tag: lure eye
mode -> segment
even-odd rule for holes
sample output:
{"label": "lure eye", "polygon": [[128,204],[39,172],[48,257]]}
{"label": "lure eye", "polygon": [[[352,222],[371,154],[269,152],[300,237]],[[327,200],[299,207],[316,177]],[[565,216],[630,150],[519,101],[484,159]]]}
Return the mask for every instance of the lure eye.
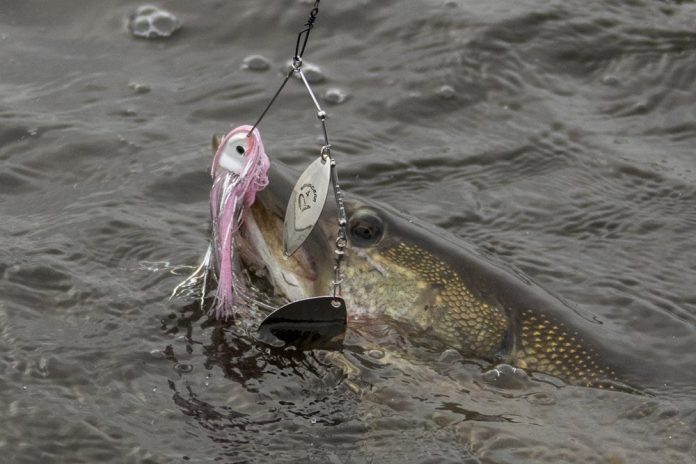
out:
{"label": "lure eye", "polygon": [[221,154],[218,163],[220,168],[238,174],[242,173],[243,159],[240,155],[244,155],[246,151],[247,138],[245,133],[240,132],[228,138],[221,148]]}
{"label": "lure eye", "polygon": [[384,235],[384,223],[377,213],[371,210],[359,210],[350,219],[348,223],[348,230],[352,245],[359,247],[363,247],[372,246],[378,243]]}

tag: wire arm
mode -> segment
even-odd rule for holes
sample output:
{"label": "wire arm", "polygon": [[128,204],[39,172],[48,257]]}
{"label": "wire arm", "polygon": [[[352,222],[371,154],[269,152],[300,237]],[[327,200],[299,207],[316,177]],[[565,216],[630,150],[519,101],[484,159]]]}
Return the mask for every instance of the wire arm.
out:
{"label": "wire arm", "polygon": [[298,72],[305,84],[314,102],[317,107],[318,111],[323,112],[320,107],[315,97],[304,76],[301,72],[302,61],[302,57],[305,51],[308,41],[310,32],[313,28],[319,12],[319,6],[320,0],[316,0],[306,23],[304,24],[305,28],[301,30],[297,37],[295,51],[293,57],[292,69],[288,73],[282,83],[248,133],[246,137],[249,137],[253,131],[260,123],[272,106],[294,72]]}

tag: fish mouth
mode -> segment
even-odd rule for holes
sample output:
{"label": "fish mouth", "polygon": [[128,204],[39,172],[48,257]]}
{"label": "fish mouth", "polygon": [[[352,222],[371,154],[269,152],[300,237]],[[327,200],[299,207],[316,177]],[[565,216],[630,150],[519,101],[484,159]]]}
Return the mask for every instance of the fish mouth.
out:
{"label": "fish mouth", "polygon": [[286,206],[294,185],[291,171],[275,162],[268,171],[269,183],[266,188],[257,193],[255,201],[249,210],[245,220],[243,233],[240,241],[241,259],[245,266],[268,280],[276,294],[291,301],[327,294],[331,280],[330,273],[332,269],[330,242],[321,221],[302,246],[289,257],[284,256],[283,227]]}

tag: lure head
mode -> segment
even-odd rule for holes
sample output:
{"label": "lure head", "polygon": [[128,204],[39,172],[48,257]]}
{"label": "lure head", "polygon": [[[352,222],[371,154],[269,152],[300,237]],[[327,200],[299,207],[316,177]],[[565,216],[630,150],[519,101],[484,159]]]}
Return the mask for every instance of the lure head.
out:
{"label": "lure head", "polygon": [[243,168],[243,159],[244,155],[250,152],[250,136],[246,131],[234,132],[234,131],[223,138],[219,135],[214,135],[213,140],[213,150],[214,158],[211,171],[212,176],[224,170],[228,171],[237,175],[241,175]]}

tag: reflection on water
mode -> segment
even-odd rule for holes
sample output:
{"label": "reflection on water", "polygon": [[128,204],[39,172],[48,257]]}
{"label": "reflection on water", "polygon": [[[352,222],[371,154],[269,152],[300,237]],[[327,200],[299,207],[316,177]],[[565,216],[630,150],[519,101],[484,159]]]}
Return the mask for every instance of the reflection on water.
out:
{"label": "reflection on water", "polygon": [[[7,462],[298,462],[693,462],[696,458],[693,371],[696,312],[694,242],[696,186],[694,158],[695,8],[692,2],[624,2],[446,1],[330,2],[323,6],[306,55],[321,76],[315,90],[328,104],[330,129],[346,190],[386,202],[445,230],[517,267],[557,295],[600,319],[618,347],[670,372],[669,378],[646,378],[650,396],[575,387],[541,375],[517,378],[504,367],[466,359],[392,321],[355,322],[342,351],[278,352],[256,344],[250,329],[210,322],[197,305],[167,300],[179,280],[178,266],[196,264],[207,241],[209,136],[255,118],[281,80],[298,27],[306,20],[308,3],[285,0],[274,9],[258,2],[172,1],[165,6],[184,26],[169,38],[145,41],[131,36],[126,20],[142,4],[95,1],[82,5],[59,1],[6,1],[0,8],[0,45],[3,52],[0,116],[0,408],[6,419],[0,427],[0,449]],[[269,156],[301,168],[317,154],[320,129],[303,88],[292,81],[261,127]]]}

